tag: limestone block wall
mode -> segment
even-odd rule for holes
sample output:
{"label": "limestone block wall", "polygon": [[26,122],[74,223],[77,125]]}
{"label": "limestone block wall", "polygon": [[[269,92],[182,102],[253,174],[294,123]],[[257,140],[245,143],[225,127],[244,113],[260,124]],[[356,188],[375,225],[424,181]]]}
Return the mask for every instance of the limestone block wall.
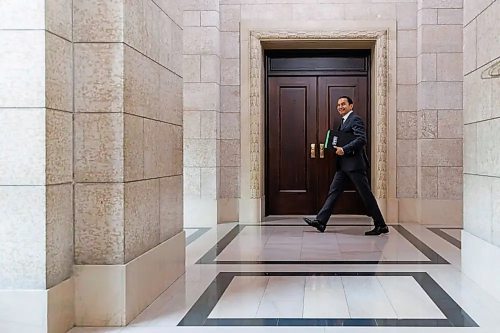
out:
{"label": "limestone block wall", "polygon": [[182,205],[183,187],[182,164],[183,160],[182,77],[182,16],[179,1],[127,0],[98,1],[74,0],[73,4],[75,84],[74,157],[75,209],[75,325],[80,326],[125,326],[184,272],[185,246]]}
{"label": "limestone block wall", "polygon": [[464,0],[464,9],[463,31],[464,39],[464,52],[463,56],[464,66],[464,177],[464,230],[482,239],[500,247],[500,148],[498,144],[500,136],[500,70],[500,36],[498,32],[498,23],[500,19],[500,1],[496,0],[476,1]]}
{"label": "limestone block wall", "polygon": [[194,0],[182,1],[184,32],[184,81],[183,85],[184,99],[184,170],[184,209],[185,217],[184,222],[186,226],[215,224],[219,219],[218,199],[219,195],[219,183],[222,176],[220,160],[221,142],[221,128],[223,120],[220,103],[221,83],[226,81],[221,74],[220,30],[219,5],[219,0],[200,1]]}
{"label": "limestone block wall", "polygon": [[[411,183],[416,181],[416,174],[411,173],[416,155],[414,147],[416,140],[416,60],[417,20],[417,1],[352,1],[348,0],[338,1],[317,1],[313,3],[306,1],[295,1],[291,0],[284,3],[280,1],[266,1],[266,4],[259,4],[249,1],[239,1],[237,5],[235,1],[221,1],[221,8],[223,3],[227,3],[227,10],[221,10],[221,22],[227,22],[227,26],[234,31],[238,31],[238,21],[261,20],[306,21],[318,21],[323,20],[331,23],[337,20],[367,21],[388,20],[396,21],[396,57],[397,68],[390,69],[392,75],[396,76],[396,90],[389,93],[395,95],[396,99],[397,139],[397,146],[389,149],[397,149],[397,170],[390,170],[390,172],[396,173],[398,181],[395,196],[401,198],[412,195],[406,184],[400,184],[399,180],[403,179]],[[233,45],[238,42],[235,34],[233,37],[223,41],[222,49],[230,50],[237,48]],[[238,175],[237,182],[239,184],[240,175]],[[343,28],[340,24],[338,30]],[[232,183],[233,188],[237,187]]]}
{"label": "limestone block wall", "polygon": [[137,1],[102,1],[92,2],[80,0],[74,2],[75,86],[75,264],[124,264],[182,231],[182,63],[180,47],[182,40],[180,8],[171,2]]}
{"label": "limestone block wall", "polygon": [[[411,115],[413,140],[398,142],[398,156],[408,155],[405,159],[405,167],[398,171],[398,188],[402,197],[407,198],[400,201],[400,221],[418,221],[422,223],[461,224],[462,220],[462,132],[462,68],[462,1],[437,1],[419,0],[417,19],[417,65],[416,76],[417,88],[416,111]],[[397,72],[406,70],[399,67]],[[404,154],[402,147],[407,149]],[[405,177],[411,174],[411,178]]]}
{"label": "limestone block wall", "polygon": [[[445,201],[449,212],[461,205],[461,182],[462,162],[461,155],[462,83],[461,38],[462,1],[414,0],[410,1],[376,0],[357,1],[345,0],[332,2],[327,0],[307,1],[303,0],[273,1],[226,0],[214,1],[197,1],[191,0],[189,9],[184,11],[184,23],[203,32],[202,21],[203,14],[219,9],[220,18],[220,150],[215,149],[214,163],[220,162],[219,201],[223,206],[220,213],[227,216],[237,216],[241,180],[240,169],[241,152],[240,131],[240,78],[239,71],[240,53],[240,21],[266,20],[281,21],[336,20],[393,20],[397,22],[397,66],[391,73],[396,76],[397,88],[395,94],[397,103],[396,128],[396,152],[397,160],[395,173],[397,177],[396,195],[400,203],[399,210],[401,220],[426,222],[427,217],[421,214],[422,201],[428,200],[423,205],[435,207]],[[185,194],[201,195],[203,178],[198,169],[186,164]],[[185,98],[185,122],[195,124],[190,134],[185,133],[185,143],[188,135],[197,139],[206,127],[202,126],[199,114],[186,109]],[[203,70],[203,63],[198,66],[197,57],[185,56],[185,71],[194,70],[192,80],[203,80],[196,69]],[[185,146],[186,161],[205,155],[189,146]],[[193,38],[188,38],[185,34],[185,50],[196,44]],[[194,99],[207,100],[202,93],[195,93]],[[421,147],[427,147],[430,151],[424,155],[421,151]],[[459,212],[450,223],[458,223]]]}
{"label": "limestone block wall", "polygon": [[2,225],[0,232],[0,264],[2,271],[0,278],[0,289],[48,289],[70,277],[72,272],[73,231],[72,220],[72,144],[73,79],[71,6],[62,1],[40,1],[28,3],[13,1],[3,1],[0,5],[0,41],[2,48],[0,55],[0,191],[0,218]]}
{"label": "limestone block wall", "polygon": [[[27,2],[7,0],[0,2],[0,150],[0,290],[0,332],[21,331],[28,322],[31,329],[48,330],[52,332],[65,332],[73,323],[72,303],[73,239],[72,133],[73,91],[73,67],[71,3],[66,1],[50,1],[40,0]],[[26,317],[20,315],[27,307],[33,307],[32,313]],[[70,310],[55,314],[54,308],[62,306]],[[59,316],[59,321],[53,320],[55,315]]]}

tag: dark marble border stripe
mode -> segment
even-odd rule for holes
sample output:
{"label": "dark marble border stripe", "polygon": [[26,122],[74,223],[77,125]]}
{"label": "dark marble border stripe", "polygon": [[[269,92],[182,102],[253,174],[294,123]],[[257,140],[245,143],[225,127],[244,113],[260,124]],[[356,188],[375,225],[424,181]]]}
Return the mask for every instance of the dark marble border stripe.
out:
{"label": "dark marble border stripe", "polygon": [[259,265],[267,264],[272,265],[293,265],[297,264],[316,265],[353,265],[358,264],[362,265],[373,264],[396,264],[400,265],[417,264],[449,264],[449,262],[442,257],[423,242],[403,227],[399,225],[391,226],[430,260],[428,261],[410,261],[406,260],[396,261],[391,260],[385,261],[381,260],[363,261],[344,261],[340,260],[330,261],[302,260],[280,261],[217,261],[216,258],[226,247],[245,227],[260,226],[263,225],[250,225],[238,224],[201,258],[197,262],[197,264],[233,264],[242,265],[244,264]]}
{"label": "dark marble border stripe", "polygon": [[[478,327],[476,322],[425,272],[220,272],[184,317],[177,326],[385,326],[408,327]],[[412,276],[441,311],[447,319],[400,319],[378,318],[263,318],[207,318],[216,305],[235,276]]]}
{"label": "dark marble border stripe", "polygon": [[428,230],[429,230],[440,237],[447,241],[456,247],[460,249],[461,249],[461,241],[452,236],[442,230],[445,229],[457,229],[461,230],[463,228],[428,228]]}
{"label": "dark marble border stripe", "polygon": [[407,229],[400,225],[391,226],[396,230],[406,239],[429,259],[434,264],[449,264],[449,262],[442,257],[436,252],[413,234],[407,230]]}
{"label": "dark marble border stripe", "polygon": [[207,232],[211,229],[209,228],[202,227],[198,228],[183,228],[186,229],[196,229],[197,231],[190,235],[186,238],[186,246],[190,244]]}
{"label": "dark marble border stripe", "polygon": [[[264,223],[260,224],[243,224],[241,225],[248,226],[256,226],[261,227],[259,226],[268,227],[275,227],[273,226],[279,227],[284,226],[299,227],[312,228],[309,226],[304,224],[296,224],[286,223],[288,224],[282,223],[284,224],[276,223]],[[328,226],[330,227],[337,227],[344,226],[342,227],[351,226],[357,226],[355,227],[364,226],[373,227],[373,225],[371,224],[333,224],[333,223]]]}

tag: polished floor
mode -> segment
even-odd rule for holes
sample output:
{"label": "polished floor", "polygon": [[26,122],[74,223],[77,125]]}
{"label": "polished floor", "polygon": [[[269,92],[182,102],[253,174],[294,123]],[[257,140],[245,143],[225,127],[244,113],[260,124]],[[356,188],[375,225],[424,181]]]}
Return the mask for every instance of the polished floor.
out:
{"label": "polished floor", "polygon": [[222,224],[214,228],[186,228],[186,274],[181,277],[150,306],[125,328],[74,328],[70,333],[91,332],[233,332],[237,329],[242,332],[475,332],[498,332],[500,325],[500,301],[483,285],[478,285],[461,272],[461,229],[443,226],[423,226],[416,224],[403,224],[391,227],[388,235],[366,237],[363,232],[371,228],[368,219],[338,218],[330,223],[324,234],[304,225],[300,219],[286,218],[271,218],[261,225]]}

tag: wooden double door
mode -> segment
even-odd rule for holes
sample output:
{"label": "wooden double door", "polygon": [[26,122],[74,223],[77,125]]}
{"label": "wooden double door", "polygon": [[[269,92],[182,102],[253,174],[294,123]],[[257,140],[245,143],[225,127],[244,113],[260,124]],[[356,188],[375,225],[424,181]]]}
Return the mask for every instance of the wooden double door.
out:
{"label": "wooden double door", "polygon": [[[267,91],[266,190],[266,215],[316,215],[324,202],[331,182],[336,171],[335,155],[333,151],[323,149],[324,140],[328,129],[338,129],[341,119],[336,109],[338,97],[345,95],[350,96],[354,102],[354,112],[362,118],[367,129],[367,138],[370,139],[369,88],[369,75],[336,75],[324,76],[320,75],[286,76],[267,76]],[[334,210],[334,214],[366,214],[366,210],[352,183],[348,183],[344,192],[339,199]],[[370,141],[365,148],[370,159]]]}

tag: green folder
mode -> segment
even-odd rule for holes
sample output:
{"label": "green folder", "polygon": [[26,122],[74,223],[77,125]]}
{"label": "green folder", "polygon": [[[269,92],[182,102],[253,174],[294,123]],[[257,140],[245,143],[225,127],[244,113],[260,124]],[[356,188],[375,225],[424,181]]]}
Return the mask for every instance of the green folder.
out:
{"label": "green folder", "polygon": [[331,130],[329,129],[326,134],[325,143],[324,142],[325,149],[328,149],[333,148],[332,143]]}

